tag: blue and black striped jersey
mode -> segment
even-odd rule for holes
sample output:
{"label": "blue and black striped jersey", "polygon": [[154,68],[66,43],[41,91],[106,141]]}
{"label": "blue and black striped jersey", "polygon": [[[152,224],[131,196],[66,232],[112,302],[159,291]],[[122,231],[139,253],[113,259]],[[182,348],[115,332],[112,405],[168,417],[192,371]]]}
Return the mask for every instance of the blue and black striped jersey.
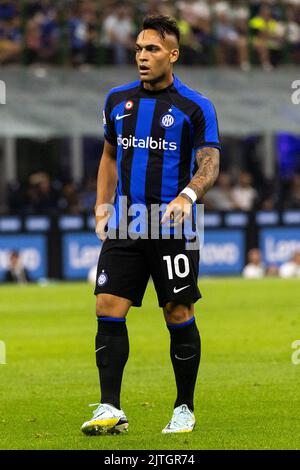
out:
{"label": "blue and black striped jersey", "polygon": [[126,195],[130,203],[150,204],[155,203],[168,203],[177,196],[191,180],[195,161],[195,152],[202,147],[213,147],[220,148],[218,125],[215,109],[210,100],[198,92],[188,87],[175,76],[173,83],[166,88],[155,92],[146,90],[140,80],[132,83],[112,89],[107,96],[103,112],[104,131],[105,139],[111,144],[117,147],[117,159],[118,179],[117,196]]}

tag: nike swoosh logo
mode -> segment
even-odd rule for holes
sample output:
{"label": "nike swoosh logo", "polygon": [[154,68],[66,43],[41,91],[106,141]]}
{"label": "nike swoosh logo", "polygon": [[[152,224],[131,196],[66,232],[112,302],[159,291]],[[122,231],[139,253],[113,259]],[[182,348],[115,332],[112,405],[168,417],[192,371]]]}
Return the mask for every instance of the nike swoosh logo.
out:
{"label": "nike swoosh logo", "polygon": [[116,116],[116,120],[119,120],[131,115],[131,113],[129,114],[125,114],[120,116],[118,113]]}
{"label": "nike swoosh logo", "polygon": [[107,347],[105,346],[103,346],[99,348],[94,352],[97,352]]}
{"label": "nike swoosh logo", "polygon": [[175,293],[175,294],[189,287],[191,285],[188,285],[181,288],[178,288],[178,289],[175,287],[174,286],[173,293]]}
{"label": "nike swoosh logo", "polygon": [[182,361],[188,360],[196,356],[198,354],[195,354],[189,357],[185,358],[182,358],[178,357],[175,353],[175,358],[179,360],[183,360]]}

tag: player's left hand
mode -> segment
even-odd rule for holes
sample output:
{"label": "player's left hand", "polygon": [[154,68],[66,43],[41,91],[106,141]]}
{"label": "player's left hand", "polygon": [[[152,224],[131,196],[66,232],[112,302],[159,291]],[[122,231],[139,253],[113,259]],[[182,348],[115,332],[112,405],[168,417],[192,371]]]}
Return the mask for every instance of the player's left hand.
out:
{"label": "player's left hand", "polygon": [[169,221],[170,226],[175,226],[181,224],[185,218],[186,218],[191,214],[192,204],[188,199],[180,195],[179,195],[167,205],[166,211],[162,217],[161,224],[165,224]]}

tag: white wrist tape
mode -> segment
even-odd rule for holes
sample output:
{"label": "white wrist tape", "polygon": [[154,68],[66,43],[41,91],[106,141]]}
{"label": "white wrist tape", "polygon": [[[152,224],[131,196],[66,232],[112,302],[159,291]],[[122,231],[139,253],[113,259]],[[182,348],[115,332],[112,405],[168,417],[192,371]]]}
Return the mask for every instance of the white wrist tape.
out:
{"label": "white wrist tape", "polygon": [[195,192],[195,191],[188,187],[184,188],[181,192],[181,194],[185,194],[191,199],[193,203],[196,202],[197,198],[197,196]]}

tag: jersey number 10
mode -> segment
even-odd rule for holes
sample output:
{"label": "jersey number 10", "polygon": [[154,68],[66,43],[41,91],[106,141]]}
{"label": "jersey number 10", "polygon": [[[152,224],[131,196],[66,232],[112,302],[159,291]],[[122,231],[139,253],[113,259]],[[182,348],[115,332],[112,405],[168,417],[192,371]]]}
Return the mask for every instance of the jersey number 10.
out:
{"label": "jersey number 10", "polygon": [[[189,264],[189,260],[187,256],[183,254],[179,254],[177,255],[176,255],[172,264],[172,260],[171,256],[164,256],[163,259],[167,263],[168,277],[171,281],[174,277],[174,270],[177,277],[178,275],[179,278],[183,278],[189,275],[190,269]],[[180,260],[184,261],[181,264],[184,269],[182,271],[180,265]],[[173,266],[174,264],[174,268],[173,270]]]}

